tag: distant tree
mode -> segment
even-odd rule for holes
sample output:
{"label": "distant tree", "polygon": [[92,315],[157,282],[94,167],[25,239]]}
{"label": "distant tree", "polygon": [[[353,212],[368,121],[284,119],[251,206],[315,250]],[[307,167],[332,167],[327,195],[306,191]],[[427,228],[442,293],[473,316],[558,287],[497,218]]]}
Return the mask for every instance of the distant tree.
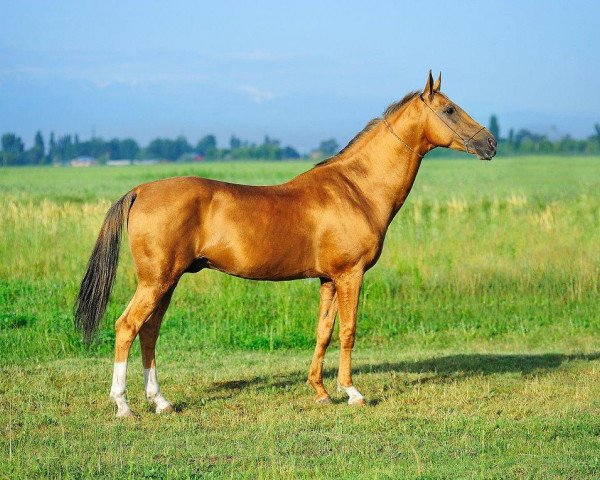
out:
{"label": "distant tree", "polygon": [[2,154],[2,165],[19,165],[25,163],[26,160],[23,155],[24,149],[24,144],[20,137],[13,133],[6,133],[1,136]]}
{"label": "distant tree", "polygon": [[532,135],[530,131],[526,129],[521,129],[516,132],[514,139],[515,148],[520,149],[522,144],[524,140],[530,139]]}
{"label": "distant tree", "polygon": [[209,134],[204,137],[198,141],[194,150],[198,155],[209,157],[215,152],[217,145],[216,139],[214,135]]}
{"label": "distant tree", "polygon": [[242,141],[237,137],[234,135],[232,135],[230,139],[230,146],[231,150],[239,149],[242,145]]}
{"label": "distant tree", "polygon": [[56,148],[56,144],[54,132],[51,132],[50,135],[49,142],[47,163],[50,163],[54,161],[54,157]]}
{"label": "distant tree", "polygon": [[45,153],[45,147],[43,137],[40,131],[37,131],[34,140],[34,144],[32,148],[27,151],[27,163],[34,164],[40,164],[44,163]]}
{"label": "distant tree", "polygon": [[279,147],[280,143],[280,141],[275,139],[270,138],[268,135],[265,135],[263,143],[263,145],[268,146],[272,146]]}
{"label": "distant tree", "polygon": [[322,154],[326,156],[330,156],[334,155],[338,152],[339,146],[335,139],[331,138],[332,139],[325,140],[321,142],[318,149]]}
{"label": "distant tree", "polygon": [[283,158],[289,159],[293,159],[301,157],[297,150],[290,146],[286,146],[283,150]]}
{"label": "distant tree", "polygon": [[146,148],[146,152],[148,156],[156,158],[164,158],[164,145],[163,147],[164,140],[161,138],[156,138],[151,141]]}
{"label": "distant tree", "polygon": [[42,155],[45,153],[45,146],[43,137],[41,131],[37,131],[37,132],[34,139],[34,146],[38,148],[41,151]]}
{"label": "distant tree", "polygon": [[265,135],[264,139],[262,144],[250,150],[250,158],[270,160],[280,160],[283,156],[283,152],[280,146],[280,141],[269,137],[268,135]]}
{"label": "distant tree", "polygon": [[2,147],[2,151],[8,153],[19,154],[23,153],[24,149],[24,145],[20,137],[13,133],[7,133],[2,135],[1,141]]}
{"label": "distant tree", "polygon": [[183,155],[192,151],[193,149],[184,136],[178,136],[175,140],[159,138],[152,140],[146,149],[146,154],[155,158],[160,158],[173,161],[178,159]]}
{"label": "distant tree", "polygon": [[500,129],[497,116],[493,114],[490,119],[489,128],[488,128],[491,134],[498,140],[500,139]]}
{"label": "distant tree", "polygon": [[192,147],[184,136],[180,136],[175,139],[173,146],[173,154],[175,155],[174,159],[179,159],[183,154],[189,153],[193,151],[193,147]]}
{"label": "distant tree", "polygon": [[120,141],[120,159],[133,159],[139,154],[140,148],[137,142],[130,138],[128,138]]}
{"label": "distant tree", "polygon": [[80,144],[79,153],[81,155],[89,156],[97,158],[105,158],[108,156],[107,153],[108,148],[106,142],[102,139],[98,137],[94,136],[89,140]]}
{"label": "distant tree", "polygon": [[107,142],[106,155],[107,153],[107,159],[119,159],[123,158],[120,151],[120,143],[119,139],[115,138],[114,138]]}
{"label": "distant tree", "polygon": [[75,157],[77,153],[73,147],[72,136],[69,134],[59,137],[56,143],[55,151],[59,161],[65,162]]}
{"label": "distant tree", "polygon": [[593,136],[600,147],[600,124],[596,123],[594,126],[595,131],[595,135]]}

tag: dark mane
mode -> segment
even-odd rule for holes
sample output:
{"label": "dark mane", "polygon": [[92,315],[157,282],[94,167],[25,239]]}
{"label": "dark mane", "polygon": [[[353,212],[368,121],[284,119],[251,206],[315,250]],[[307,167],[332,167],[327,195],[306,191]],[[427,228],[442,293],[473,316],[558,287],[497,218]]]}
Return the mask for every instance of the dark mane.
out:
{"label": "dark mane", "polygon": [[382,119],[378,117],[370,120],[361,131],[354,136],[349,142],[338,154],[338,155],[344,152],[350,147],[364,134],[365,134],[377,125]]}
{"label": "dark mane", "polygon": [[387,118],[398,111],[406,104],[418,95],[419,95],[419,91],[413,91],[408,93],[400,100],[389,105],[386,109],[383,114],[383,118]]}
{"label": "dark mane", "polygon": [[369,121],[363,129],[350,140],[348,144],[335,155],[315,164],[315,167],[330,163],[336,159],[341,154],[351,147],[358,139],[371,130],[382,121],[398,111],[406,104],[418,95],[419,95],[419,91],[412,91],[407,94],[400,100],[389,105],[385,110],[382,117],[377,117]]}

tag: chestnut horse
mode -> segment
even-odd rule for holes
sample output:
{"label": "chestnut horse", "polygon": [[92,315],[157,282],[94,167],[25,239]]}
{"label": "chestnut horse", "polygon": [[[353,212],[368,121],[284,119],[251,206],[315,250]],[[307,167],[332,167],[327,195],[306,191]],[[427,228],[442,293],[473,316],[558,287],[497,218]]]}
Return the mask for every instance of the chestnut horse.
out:
{"label": "chestnut horse", "polygon": [[125,397],[127,359],[132,342],[139,333],[147,399],[155,404],[157,413],[172,411],[171,405],[160,393],[156,372],[155,347],[161,323],[177,284],[183,274],[209,268],[246,279],[278,281],[317,277],[321,280],[316,347],[308,377],[319,404],[332,402],[322,380],[323,359],[331,337],[335,318],[339,310],[340,349],[338,386],[349,398],[349,405],[363,405],[365,399],[353,385],[351,373],[351,357],[355,336],[359,295],[364,273],[378,261],[388,227],[409,194],[424,155],[435,147],[444,147],[467,152],[488,160],[496,154],[496,142],[492,135],[440,91],[442,75],[434,82],[430,71],[424,91],[410,93],[402,100],[389,106],[381,118],[374,119],[338,154],[284,184],[272,186],[247,186],[194,177],[170,178],[140,185],[132,189],[109,209],[89,262],[75,306],[75,323],[89,343],[103,316],[116,272],[122,226],[126,221],[130,248],[137,268],[138,287],[129,304],[116,323],[114,375],[110,396],[117,405],[117,416],[132,416]]}

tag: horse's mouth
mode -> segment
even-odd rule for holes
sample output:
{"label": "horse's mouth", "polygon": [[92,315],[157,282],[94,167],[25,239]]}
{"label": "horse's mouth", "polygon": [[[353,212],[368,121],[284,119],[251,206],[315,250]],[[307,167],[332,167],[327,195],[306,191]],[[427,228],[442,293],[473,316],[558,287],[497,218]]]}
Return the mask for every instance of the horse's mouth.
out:
{"label": "horse's mouth", "polygon": [[491,148],[487,148],[482,150],[476,149],[476,154],[479,160],[484,160],[489,161],[495,156],[497,152],[496,148],[490,149]]}

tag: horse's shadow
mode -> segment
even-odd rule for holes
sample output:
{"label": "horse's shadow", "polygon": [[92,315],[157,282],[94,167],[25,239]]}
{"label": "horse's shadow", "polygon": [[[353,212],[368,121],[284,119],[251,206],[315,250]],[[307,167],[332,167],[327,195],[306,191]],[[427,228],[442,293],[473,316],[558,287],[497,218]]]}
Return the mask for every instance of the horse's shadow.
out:
{"label": "horse's shadow", "polygon": [[[475,376],[509,373],[518,373],[524,375],[543,374],[559,368],[563,363],[577,360],[590,361],[600,359],[600,352],[585,354],[559,354],[555,353],[537,354],[462,354],[439,356],[426,359],[368,364],[360,364],[353,369],[354,374],[404,373],[423,374],[427,375],[411,381],[407,381],[406,384],[445,382],[451,379],[463,378]],[[256,390],[273,389],[287,389],[297,385],[306,380],[307,371],[296,371],[287,374],[268,376],[258,376],[247,379],[240,379],[213,383],[209,390],[215,394],[227,392],[231,394],[238,390],[249,388]],[[324,377],[332,377],[337,373],[337,369],[329,368],[323,372]]]}

